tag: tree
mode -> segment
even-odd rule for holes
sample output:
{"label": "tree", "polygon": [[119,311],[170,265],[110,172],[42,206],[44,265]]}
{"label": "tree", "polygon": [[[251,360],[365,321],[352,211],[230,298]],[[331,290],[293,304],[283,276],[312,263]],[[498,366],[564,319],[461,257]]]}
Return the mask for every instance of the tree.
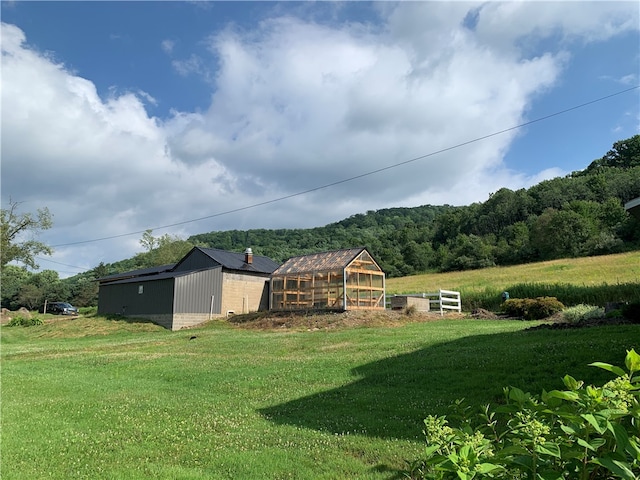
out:
{"label": "tree", "polygon": [[568,257],[577,257],[584,254],[587,249],[587,243],[596,230],[591,220],[572,210],[557,210],[549,208],[536,219],[531,231],[531,244],[541,260],[547,260]]}
{"label": "tree", "polygon": [[146,268],[178,262],[186,253],[192,249],[194,245],[190,241],[183,240],[179,237],[166,234],[160,237],[154,237],[151,230],[146,230],[139,243],[148,251],[137,255],[138,262],[142,268]]}
{"label": "tree", "polygon": [[14,265],[6,265],[0,272],[0,283],[2,287],[0,291],[1,297],[1,306],[11,310],[15,310],[20,306],[18,300],[18,295],[23,284],[27,283],[30,278],[33,274],[25,268]]}
{"label": "tree", "polygon": [[35,260],[35,256],[40,254],[51,255],[53,250],[45,244],[36,240],[35,236],[41,231],[52,227],[52,216],[47,208],[38,209],[36,214],[30,213],[18,213],[19,203],[10,199],[8,209],[1,209],[0,224],[0,267],[4,268],[10,261],[20,262],[29,267],[35,269],[39,268]]}
{"label": "tree", "polygon": [[149,229],[144,232],[142,237],[139,242],[144,249],[148,252],[153,251],[159,244],[159,238],[154,237],[152,234],[152,230]]}
{"label": "tree", "polygon": [[611,149],[602,158],[592,162],[586,170],[586,173],[591,173],[605,167],[623,168],[624,169],[640,166],[640,134],[614,143]]}

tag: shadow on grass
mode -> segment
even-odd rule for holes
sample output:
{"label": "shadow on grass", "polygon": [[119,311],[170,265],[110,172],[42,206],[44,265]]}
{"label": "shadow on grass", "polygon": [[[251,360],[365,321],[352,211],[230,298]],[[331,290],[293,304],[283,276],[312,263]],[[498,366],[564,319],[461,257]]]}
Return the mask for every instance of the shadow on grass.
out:
{"label": "shadow on grass", "polygon": [[[95,317],[99,317],[109,321],[113,321],[124,322],[130,324],[156,324],[152,320],[144,318],[131,317],[127,317],[119,314],[113,314],[97,315],[96,313]],[[92,315],[88,315],[86,317],[88,318]]]}
{"label": "shadow on grass", "polygon": [[534,330],[469,337],[431,346],[406,354],[387,358],[357,367],[351,372],[360,378],[350,384],[259,410],[264,417],[275,423],[293,425],[338,434],[357,434],[388,439],[422,440],[422,420],[429,414],[451,414],[450,407],[456,399],[464,398],[469,404],[478,406],[501,401],[504,386],[514,386],[538,395],[544,389],[562,389],[562,376],[569,374],[588,383],[602,383],[612,378],[610,373],[588,366],[590,362],[601,361],[623,366],[626,350],[639,347],[640,340],[640,325],[618,325],[566,330]]}

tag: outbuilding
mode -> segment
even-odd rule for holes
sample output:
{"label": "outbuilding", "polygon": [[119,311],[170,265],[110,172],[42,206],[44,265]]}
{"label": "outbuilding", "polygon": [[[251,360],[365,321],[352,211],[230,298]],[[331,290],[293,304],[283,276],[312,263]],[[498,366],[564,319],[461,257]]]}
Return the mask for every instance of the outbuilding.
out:
{"label": "outbuilding", "polygon": [[270,308],[274,310],[296,310],[323,309],[344,311],[349,310],[383,310],[385,306],[385,274],[365,247],[310,254],[291,258],[272,273]]}
{"label": "outbuilding", "polygon": [[640,219],[640,197],[633,199],[625,204],[625,208],[630,214],[639,219]]}
{"label": "outbuilding", "polygon": [[213,318],[236,313],[245,313],[269,309],[269,281],[271,273],[278,267],[277,263],[265,256],[253,255],[251,248],[242,253],[199,247],[195,247],[176,264],[122,273],[99,279],[99,290],[98,313],[102,315],[119,314],[129,317],[148,319],[171,330],[175,330],[196,325]]}

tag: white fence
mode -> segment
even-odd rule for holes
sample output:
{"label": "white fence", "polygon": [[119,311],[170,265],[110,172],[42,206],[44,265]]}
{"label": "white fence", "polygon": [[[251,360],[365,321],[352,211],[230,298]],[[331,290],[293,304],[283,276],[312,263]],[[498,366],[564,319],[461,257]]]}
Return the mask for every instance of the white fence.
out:
{"label": "white fence", "polygon": [[432,293],[413,294],[407,295],[400,295],[404,297],[408,297],[429,298],[429,311],[439,311],[442,316],[444,312],[449,310],[461,312],[461,301],[460,292],[440,289],[438,292]]}
{"label": "white fence", "polygon": [[461,301],[460,292],[456,291],[442,290],[442,289],[435,293],[427,293],[424,295],[430,298],[430,305],[435,307],[439,310],[441,315],[443,315],[445,310],[452,310],[461,312]]}

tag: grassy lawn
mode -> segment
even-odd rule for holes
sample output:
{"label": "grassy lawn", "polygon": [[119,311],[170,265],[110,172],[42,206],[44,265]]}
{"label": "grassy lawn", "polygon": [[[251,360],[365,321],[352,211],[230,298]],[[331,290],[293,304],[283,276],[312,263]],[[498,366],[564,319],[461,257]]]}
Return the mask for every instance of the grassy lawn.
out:
{"label": "grassy lawn", "polygon": [[442,320],[397,326],[307,331],[274,331],[244,330],[219,321],[190,331],[171,332],[151,324],[81,318],[57,320],[42,326],[4,328],[0,331],[2,368],[2,416],[1,475],[4,480],[52,478],[123,479],[148,478],[173,479],[340,479],[344,478],[395,479],[407,460],[417,457],[422,449],[421,420],[428,414],[446,414],[453,399],[464,397],[475,404],[499,401],[503,386],[512,385],[538,394],[542,389],[561,388],[561,377],[566,373],[593,383],[611,378],[607,372],[586,366],[596,360],[622,365],[627,348],[640,349],[640,325],[623,325],[561,330],[524,330],[535,323],[499,320]]}

